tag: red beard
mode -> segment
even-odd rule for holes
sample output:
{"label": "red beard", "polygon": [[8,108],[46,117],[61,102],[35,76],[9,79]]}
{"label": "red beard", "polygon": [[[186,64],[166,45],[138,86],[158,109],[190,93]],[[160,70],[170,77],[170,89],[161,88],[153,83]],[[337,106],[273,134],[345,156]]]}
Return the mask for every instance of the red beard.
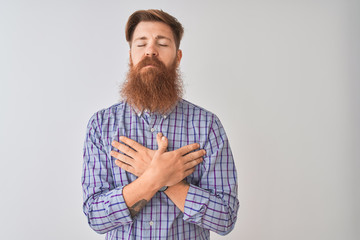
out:
{"label": "red beard", "polygon": [[146,57],[134,67],[130,59],[130,68],[125,81],[121,89],[121,96],[132,106],[141,111],[145,110],[145,109],[162,114],[166,113],[173,108],[182,96],[183,90],[179,71],[177,67],[176,59],[170,67],[168,68],[159,60],[155,57]]}

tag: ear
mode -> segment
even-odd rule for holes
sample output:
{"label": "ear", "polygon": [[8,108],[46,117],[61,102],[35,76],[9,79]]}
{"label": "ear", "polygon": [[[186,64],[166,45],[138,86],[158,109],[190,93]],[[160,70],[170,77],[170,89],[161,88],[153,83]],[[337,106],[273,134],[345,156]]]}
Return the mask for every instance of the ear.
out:
{"label": "ear", "polygon": [[182,58],[182,50],[178,49],[180,50],[177,50],[177,58],[176,56],[177,60],[176,58],[177,64],[178,67],[180,63]]}

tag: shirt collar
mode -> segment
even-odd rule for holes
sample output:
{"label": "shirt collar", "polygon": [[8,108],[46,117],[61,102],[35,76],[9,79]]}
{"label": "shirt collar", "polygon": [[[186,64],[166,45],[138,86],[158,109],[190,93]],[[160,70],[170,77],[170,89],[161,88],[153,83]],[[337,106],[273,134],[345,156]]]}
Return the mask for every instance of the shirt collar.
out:
{"label": "shirt collar", "polygon": [[141,110],[140,110],[134,106],[133,106],[129,104],[130,105],[132,109],[138,117],[140,117],[144,114],[146,113],[150,115],[157,115],[162,117],[166,119],[175,109],[181,100],[179,100],[173,107],[164,114],[160,114],[155,112],[153,113],[152,113],[148,110],[147,109]]}

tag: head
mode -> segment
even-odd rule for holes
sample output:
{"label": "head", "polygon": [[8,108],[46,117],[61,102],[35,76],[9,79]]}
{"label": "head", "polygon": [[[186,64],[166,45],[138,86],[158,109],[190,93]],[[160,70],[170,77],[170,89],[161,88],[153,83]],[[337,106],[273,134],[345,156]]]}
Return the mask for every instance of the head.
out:
{"label": "head", "polygon": [[128,41],[130,48],[129,54],[130,58],[130,69],[126,80],[121,90],[122,96],[131,104],[140,110],[148,109],[157,112],[164,113],[170,109],[178,101],[182,94],[182,83],[179,76],[178,68],[183,54],[179,48],[181,39],[183,34],[183,27],[174,17],[160,10],[140,10],[131,15],[126,25],[126,40]]}
{"label": "head", "polygon": [[180,22],[175,18],[169,14],[161,10],[150,9],[148,10],[140,10],[135,12],[130,16],[126,25],[125,34],[126,34],[126,38],[131,48],[133,37],[134,32],[137,26],[141,22],[158,22],[163,23],[169,26],[172,32],[174,41],[175,41],[176,50],[179,50],[180,42],[182,38],[184,30]]}

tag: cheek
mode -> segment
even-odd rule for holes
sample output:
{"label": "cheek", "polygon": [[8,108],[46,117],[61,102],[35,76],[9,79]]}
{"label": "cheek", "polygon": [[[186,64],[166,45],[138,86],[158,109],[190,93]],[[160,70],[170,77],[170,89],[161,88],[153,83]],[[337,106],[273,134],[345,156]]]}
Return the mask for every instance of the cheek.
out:
{"label": "cheek", "polygon": [[176,57],[176,55],[172,53],[167,52],[159,56],[159,59],[163,61],[166,65],[169,65],[173,63],[173,62]]}
{"label": "cheek", "polygon": [[130,57],[132,61],[132,62],[135,66],[141,59],[141,55],[142,56],[139,52],[133,51],[131,51],[131,55]]}
{"label": "cheek", "polygon": [[136,56],[132,56],[131,59],[134,66],[138,64],[140,60],[141,59]]}
{"label": "cheek", "polygon": [[175,61],[176,63],[177,58],[176,60],[176,56],[172,56],[167,59],[165,65],[166,63],[167,67],[169,67],[173,65],[174,63]]}

